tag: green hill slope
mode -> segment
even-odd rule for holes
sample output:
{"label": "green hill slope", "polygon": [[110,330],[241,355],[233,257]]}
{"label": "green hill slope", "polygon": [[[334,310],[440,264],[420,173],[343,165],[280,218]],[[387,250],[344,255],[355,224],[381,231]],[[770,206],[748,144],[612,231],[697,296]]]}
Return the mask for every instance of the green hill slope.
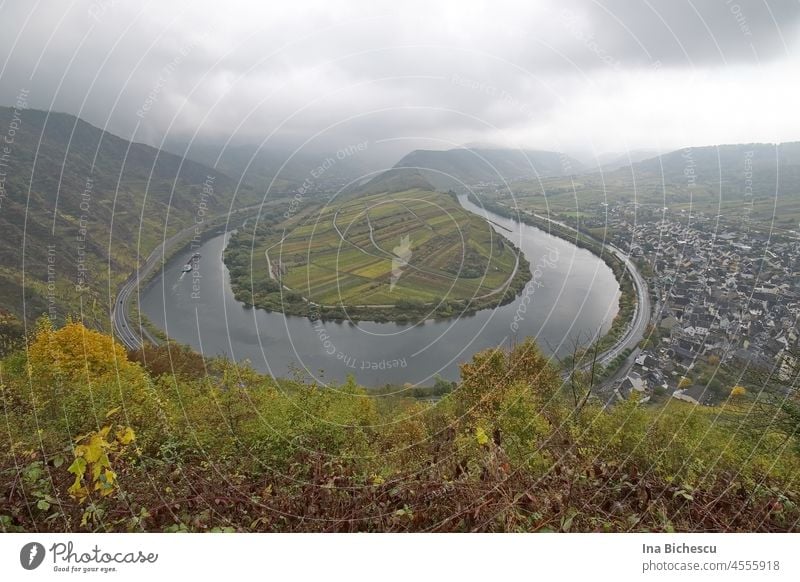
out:
{"label": "green hill slope", "polygon": [[593,172],[565,178],[559,177],[516,183],[513,188],[517,205],[521,208],[569,216],[585,213],[588,217],[602,215],[601,203],[623,201],[657,209],[667,206],[674,210],[685,209],[712,215],[721,214],[723,219],[738,220],[746,207],[752,221],[770,226],[774,214],[776,227],[795,228],[800,220],[800,141],[780,144],[740,144],[685,148],[608,172]]}
{"label": "green hill slope", "polygon": [[[694,406],[671,398],[664,404],[644,405],[636,397],[610,409],[592,398],[579,404],[573,391],[531,340],[503,349],[482,351],[461,366],[460,380],[441,401],[419,401],[410,397],[417,388],[396,386],[375,398],[353,381],[331,386],[258,374],[246,366],[215,358],[207,360],[169,344],[127,356],[109,337],[74,323],[57,330],[41,327],[26,351],[13,353],[2,361],[5,446],[0,451],[0,532],[212,532],[216,531],[293,532],[554,532],[796,532],[800,527],[797,477],[800,467],[797,431],[783,432],[759,422],[752,400],[740,394],[719,407]],[[88,455],[91,447],[105,455]]]}
{"label": "green hill slope", "polygon": [[[229,178],[205,166],[143,144],[129,142],[70,115],[33,110],[21,111],[4,107],[0,109],[0,131],[10,128],[3,156],[4,187],[0,204],[0,306],[29,321],[46,311],[57,320],[78,312],[95,325],[106,327],[109,301],[117,286],[137,265],[137,255],[146,256],[164,237],[207,216],[228,210],[235,185]],[[255,198],[250,191],[241,191],[236,200],[243,205]]]}

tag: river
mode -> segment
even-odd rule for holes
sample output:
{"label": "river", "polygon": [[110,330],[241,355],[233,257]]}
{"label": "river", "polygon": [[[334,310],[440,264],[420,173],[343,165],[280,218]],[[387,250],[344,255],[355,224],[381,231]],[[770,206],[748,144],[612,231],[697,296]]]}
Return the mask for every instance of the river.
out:
{"label": "river", "polygon": [[181,269],[191,255],[189,249],[174,256],[141,294],[140,311],[171,338],[190,345],[207,356],[224,355],[238,361],[249,360],[255,368],[278,376],[290,376],[295,369],[324,383],[341,382],[351,373],[362,386],[409,383],[429,386],[437,375],[450,380],[458,378],[458,365],[477,351],[534,336],[544,351],[561,355],[571,352],[571,340],[580,334],[583,339],[608,330],[618,310],[619,287],[610,268],[592,253],[534,227],[491,213],[460,197],[463,207],[496,223],[493,228],[520,248],[530,263],[534,277],[520,296],[509,304],[467,316],[439,321],[428,321],[419,325],[365,322],[324,323],[243,306],[234,298],[222,254],[229,234],[217,235],[203,242],[196,271],[182,274]]}

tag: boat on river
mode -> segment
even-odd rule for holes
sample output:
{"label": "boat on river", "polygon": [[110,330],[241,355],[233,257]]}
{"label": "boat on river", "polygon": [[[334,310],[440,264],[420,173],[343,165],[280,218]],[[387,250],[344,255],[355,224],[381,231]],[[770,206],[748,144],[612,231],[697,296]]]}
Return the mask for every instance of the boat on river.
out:
{"label": "boat on river", "polygon": [[200,253],[195,252],[185,264],[183,265],[182,270],[183,273],[187,273],[193,270],[194,264],[201,257]]}

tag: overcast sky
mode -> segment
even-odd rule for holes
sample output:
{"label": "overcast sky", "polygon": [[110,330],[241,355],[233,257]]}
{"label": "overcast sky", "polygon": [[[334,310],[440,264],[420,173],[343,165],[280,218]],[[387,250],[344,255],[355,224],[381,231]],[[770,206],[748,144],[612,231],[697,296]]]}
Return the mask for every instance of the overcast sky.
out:
{"label": "overcast sky", "polygon": [[31,107],[69,112],[120,135],[159,146],[163,138],[211,140],[334,149],[362,141],[389,144],[399,151],[422,147],[441,149],[474,142],[574,152],[604,152],[643,148],[672,149],[687,145],[800,140],[800,3],[796,0],[639,0],[480,2],[426,0],[419,2],[354,2],[132,1],[6,0],[0,4],[0,103],[11,105],[20,89],[28,89]]}

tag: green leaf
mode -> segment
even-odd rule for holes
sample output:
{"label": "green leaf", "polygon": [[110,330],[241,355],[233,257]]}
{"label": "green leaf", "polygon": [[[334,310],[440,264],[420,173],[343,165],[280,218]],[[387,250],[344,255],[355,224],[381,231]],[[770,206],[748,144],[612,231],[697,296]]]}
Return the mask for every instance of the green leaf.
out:
{"label": "green leaf", "polygon": [[82,457],[77,457],[73,462],[68,469],[68,473],[69,472],[75,475],[77,479],[82,478],[85,472],[87,465],[86,460]]}
{"label": "green leaf", "polygon": [[26,477],[31,481],[37,481],[42,474],[42,470],[37,462],[29,466],[26,470]]}
{"label": "green leaf", "polygon": [[37,508],[41,510],[48,510],[50,507],[50,503],[43,499],[40,499],[37,504]]}

